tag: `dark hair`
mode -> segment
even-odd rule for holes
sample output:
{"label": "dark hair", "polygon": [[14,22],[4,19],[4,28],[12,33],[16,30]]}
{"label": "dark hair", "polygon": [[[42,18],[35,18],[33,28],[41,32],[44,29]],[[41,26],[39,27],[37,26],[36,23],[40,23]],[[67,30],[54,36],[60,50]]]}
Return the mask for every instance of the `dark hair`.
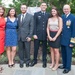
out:
{"label": "dark hair", "polygon": [[22,3],[21,6],[24,5],[27,7],[28,6],[24,3]]}
{"label": "dark hair", "polygon": [[0,16],[4,16],[5,10],[5,8],[4,7],[0,5],[0,9],[1,7],[3,11],[4,11],[2,15]]}
{"label": "dark hair", "polygon": [[7,16],[7,17],[10,16],[10,11],[13,9],[15,10],[14,18],[15,17],[17,17],[16,12],[15,8],[10,8],[8,11]]}
{"label": "dark hair", "polygon": [[43,1],[42,3],[41,1],[40,5],[43,3],[45,3],[47,6],[47,3]]}
{"label": "dark hair", "polygon": [[45,3],[47,4],[47,3],[43,1],[44,2],[40,2],[42,3],[40,4]]}
{"label": "dark hair", "polygon": [[57,8],[56,7],[52,7],[51,10],[50,17],[53,17],[52,13],[52,9],[55,9],[57,12],[57,18],[58,16],[59,18],[60,14]]}

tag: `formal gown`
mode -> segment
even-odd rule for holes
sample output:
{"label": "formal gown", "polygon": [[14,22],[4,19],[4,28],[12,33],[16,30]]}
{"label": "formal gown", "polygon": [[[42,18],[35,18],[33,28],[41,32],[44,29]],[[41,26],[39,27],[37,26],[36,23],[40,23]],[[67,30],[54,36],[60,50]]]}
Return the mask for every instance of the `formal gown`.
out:
{"label": "formal gown", "polygon": [[17,20],[16,18],[14,22],[12,22],[7,16],[6,29],[5,34],[6,32],[5,41],[5,46],[17,46],[17,29],[16,31],[17,25]]}
{"label": "formal gown", "polygon": [[0,53],[1,55],[4,51],[4,47],[5,39],[5,27],[6,23],[4,18],[2,18],[4,17],[0,18]]}

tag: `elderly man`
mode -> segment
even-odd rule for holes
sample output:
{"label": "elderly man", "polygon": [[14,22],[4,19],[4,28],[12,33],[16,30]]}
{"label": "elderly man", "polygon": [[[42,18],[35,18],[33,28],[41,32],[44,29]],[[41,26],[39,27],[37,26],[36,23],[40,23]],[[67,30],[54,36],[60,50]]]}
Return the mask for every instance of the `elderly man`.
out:
{"label": "elderly man", "polygon": [[63,23],[63,28],[61,38],[61,49],[62,57],[63,65],[58,67],[61,69],[64,69],[63,74],[64,72],[64,74],[69,72],[71,70],[71,66],[72,54],[72,49],[74,45],[75,41],[75,37],[74,39],[75,35],[75,17],[72,13],[71,15],[71,11],[70,13],[71,9],[69,5],[67,4],[63,6],[63,9],[64,15],[62,15]]}

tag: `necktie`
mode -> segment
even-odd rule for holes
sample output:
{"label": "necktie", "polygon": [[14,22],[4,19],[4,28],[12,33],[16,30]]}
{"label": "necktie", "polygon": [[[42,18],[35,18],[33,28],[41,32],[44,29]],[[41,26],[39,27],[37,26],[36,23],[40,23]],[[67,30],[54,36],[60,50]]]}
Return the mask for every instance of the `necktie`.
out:
{"label": "necktie", "polygon": [[42,11],[42,15],[45,15],[44,11],[43,13]]}
{"label": "necktie", "polygon": [[22,23],[24,20],[24,14],[22,14]]}

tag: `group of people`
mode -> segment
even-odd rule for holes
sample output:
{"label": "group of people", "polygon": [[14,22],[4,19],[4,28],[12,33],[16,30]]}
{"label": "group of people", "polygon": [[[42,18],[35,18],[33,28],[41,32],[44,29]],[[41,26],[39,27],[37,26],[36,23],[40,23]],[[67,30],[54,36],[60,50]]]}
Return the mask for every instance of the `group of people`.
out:
{"label": "group of people", "polygon": [[[6,50],[8,61],[8,67],[12,68],[15,64],[14,59],[15,58],[17,45],[18,45],[18,52],[20,60],[20,68],[22,68],[24,67],[24,63],[26,63],[26,67],[33,66],[36,64],[37,64],[37,59],[38,51],[40,44],[41,41],[42,45],[42,59],[43,63],[42,67],[45,68],[47,67],[47,58],[46,60],[47,52],[47,40],[50,47],[51,57],[51,63],[49,67],[49,68],[53,70],[57,70],[58,68],[63,69],[64,69],[63,72],[64,74],[69,72],[71,69],[72,51],[72,49],[75,43],[75,17],[72,13],[71,15],[71,9],[69,5],[67,4],[64,5],[63,8],[64,15],[60,16],[58,9],[56,7],[52,7],[51,12],[49,13],[46,12],[47,6],[48,5],[44,2],[42,2],[40,6],[41,10],[41,11],[34,13],[34,16],[30,15],[32,14],[27,13],[27,6],[24,4],[22,4],[20,8],[22,14],[16,15],[16,10],[14,8],[10,8],[6,17],[4,17],[4,14],[5,10],[3,6],[0,6],[0,56],[4,51],[4,45]],[[32,36],[34,39],[34,57],[32,61],[30,59],[30,48]],[[59,52],[60,47],[61,47],[62,59],[62,65],[59,66],[60,53]],[[2,71],[2,67],[0,67],[0,72]]]}

